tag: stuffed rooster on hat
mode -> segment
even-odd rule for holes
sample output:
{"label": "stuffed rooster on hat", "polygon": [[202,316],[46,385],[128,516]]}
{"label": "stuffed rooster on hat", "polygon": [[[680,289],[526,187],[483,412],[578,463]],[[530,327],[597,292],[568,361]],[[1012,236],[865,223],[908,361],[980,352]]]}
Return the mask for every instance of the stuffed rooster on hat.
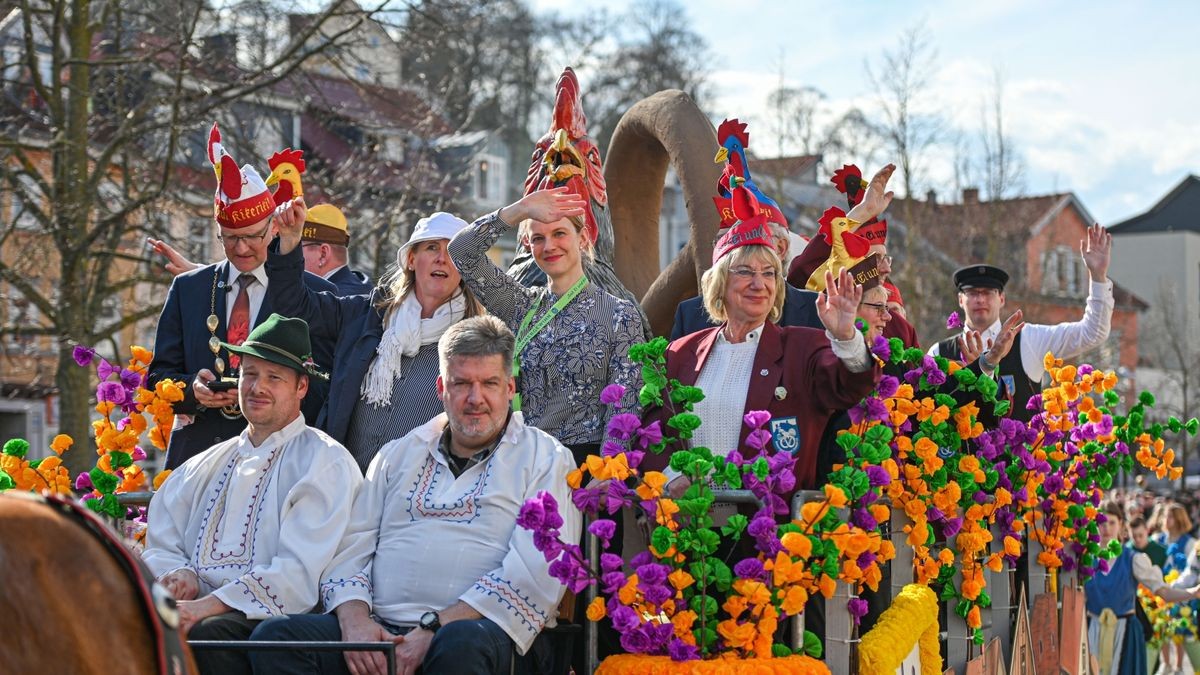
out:
{"label": "stuffed rooster on hat", "polygon": [[717,138],[720,146],[714,159],[716,163],[725,162],[724,172],[718,182],[718,197],[713,198],[721,219],[720,227],[730,227],[737,219],[731,207],[730,200],[735,188],[734,179],[753,194],[767,220],[781,225],[785,230],[789,227],[778,203],[762,192],[754,182],[749,169],[746,151],[749,145],[748,125],[736,119],[725,119],[717,128]]}
{"label": "stuffed rooster on hat", "polygon": [[214,198],[215,219],[223,228],[238,229],[254,225],[267,218],[273,211],[276,205],[266,185],[252,165],[247,164],[239,168],[236,162],[224,148],[218,125],[214,123],[210,133],[207,149],[208,158],[213,167],[218,183]]}
{"label": "stuffed rooster on hat", "polygon": [[303,150],[288,149],[274,153],[268,161],[268,165],[271,171],[265,182],[266,186],[278,185],[272,195],[276,204],[283,204],[297,197],[303,196],[303,190],[301,177],[307,167],[303,156]]}

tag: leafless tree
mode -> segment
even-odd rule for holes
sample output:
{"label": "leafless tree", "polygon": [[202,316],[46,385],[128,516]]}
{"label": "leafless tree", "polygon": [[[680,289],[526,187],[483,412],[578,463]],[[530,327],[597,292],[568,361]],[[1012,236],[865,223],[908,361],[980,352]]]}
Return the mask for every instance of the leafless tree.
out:
{"label": "leafless tree", "polygon": [[922,179],[928,150],[942,140],[945,124],[940,116],[927,111],[927,98],[935,70],[937,53],[923,24],[917,24],[903,32],[897,45],[881,53],[877,63],[866,62],[866,73],[877,94],[878,127],[883,136],[900,172],[900,188],[906,197],[914,197],[917,184]]}
{"label": "leafless tree", "polygon": [[982,161],[985,177],[985,193],[990,200],[1005,199],[1021,191],[1023,186],[1024,166],[1013,140],[1007,129],[1007,121],[1004,109],[1005,82],[1001,71],[998,67],[993,70],[993,80],[990,94],[981,105],[981,123],[979,136],[983,152]]}
{"label": "leafless tree", "polygon": [[[0,225],[0,281],[38,311],[38,321],[0,326],[0,334],[50,339],[57,354],[55,382],[60,398],[60,430],[79,439],[89,438],[89,372],[73,365],[72,346],[100,344],[121,330],[159,313],[159,303],[145,293],[146,284],[164,281],[145,260],[141,243],[146,234],[161,235],[163,204],[193,204],[199,212],[207,200],[181,181],[179,167],[204,149],[193,144],[197,127],[219,114],[260,108],[276,86],[308,60],[337,45],[378,9],[334,1],[288,41],[269,38],[286,27],[289,13],[302,11],[299,5],[261,0],[266,9],[247,21],[227,7],[212,8],[199,0],[167,3],[151,0],[93,3],[82,0],[20,0],[6,25],[0,117],[0,184],[19,208]],[[93,459],[82,441],[64,457],[73,472],[84,468]],[[338,31],[317,40],[319,29],[336,16],[346,18]],[[242,132],[251,137],[254,129],[230,130],[231,143]],[[135,310],[123,311],[122,301],[140,301]],[[261,43],[257,53],[238,49]],[[280,123],[264,114],[265,124]]]}

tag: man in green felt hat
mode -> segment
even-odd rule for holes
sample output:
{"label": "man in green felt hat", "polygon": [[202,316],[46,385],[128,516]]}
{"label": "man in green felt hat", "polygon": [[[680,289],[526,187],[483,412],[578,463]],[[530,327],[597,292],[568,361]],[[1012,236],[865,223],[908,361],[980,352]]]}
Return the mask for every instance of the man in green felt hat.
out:
{"label": "man in green felt hat", "polygon": [[[238,435],[190,458],[165,481],[150,505],[144,560],[162,584],[179,600],[180,629],[192,640],[248,639],[259,622],[269,617],[310,612],[316,604],[320,574],[332,559],[350,519],[352,503],[362,481],[361,472],[347,450],[328,435],[306,424],[300,408],[312,377],[319,376],[312,365],[308,326],[303,320],[272,314],[239,345],[222,344],[242,359],[237,397],[248,426]],[[250,665],[244,653],[209,651],[195,654],[201,673],[250,673]]]}

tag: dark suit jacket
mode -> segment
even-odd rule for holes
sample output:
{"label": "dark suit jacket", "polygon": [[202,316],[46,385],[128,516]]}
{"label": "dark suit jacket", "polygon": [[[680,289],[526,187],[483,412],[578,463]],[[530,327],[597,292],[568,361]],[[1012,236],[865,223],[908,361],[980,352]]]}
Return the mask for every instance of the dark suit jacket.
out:
{"label": "dark suit jacket", "polygon": [[[727,411],[730,415],[762,410],[770,411],[771,421],[768,426],[776,450],[795,453],[796,490],[818,488],[816,473],[821,437],[832,414],[855,405],[871,392],[880,374],[878,365],[862,373],[851,373],[834,354],[824,332],[802,327],[778,327],[769,322],[764,325],[756,353],[745,405],[741,411]],[[677,379],[684,385],[694,385],[719,332],[719,328],[711,328],[684,337],[671,343],[666,354],[667,377]],[[666,452],[660,455],[647,455],[642,465],[645,469],[662,470],[669,460]],[[661,419],[664,427],[667,415],[662,408],[647,409],[647,420]],[[744,446],[749,429],[743,426],[738,444],[747,457],[751,451]]]}
{"label": "dark suit jacket", "polygon": [[[787,285],[785,289],[787,293],[778,325],[782,327],[793,326],[814,328],[824,330],[816,310],[817,293]],[[670,338],[674,340],[689,334],[718,325],[712,322],[703,305],[703,298],[698,296],[684,301],[678,305]]]}
{"label": "dark suit jacket", "polygon": [[304,270],[300,246],[287,255],[279,254],[274,243],[267,256],[266,271],[269,279],[268,296],[273,304],[291,316],[302,318],[310,324],[310,334],[335,343],[328,400],[317,417],[316,426],[340,442],[344,442],[355,403],[359,398],[361,385],[381,339],[383,330],[383,313],[374,306],[382,289],[376,288],[370,294],[339,297],[336,292],[321,291],[301,283]]}
{"label": "dark suit jacket", "polygon": [[[167,378],[186,382],[183,400],[174,405],[175,413],[195,416],[192,424],[175,431],[171,437],[165,468],[174,469],[191,457],[215,444],[239,434],[245,426],[245,418],[227,419],[217,410],[199,410],[191,384],[201,368],[214,371],[214,357],[208,346],[210,335],[205,323],[212,307],[219,320],[216,336],[223,341],[226,337],[225,312],[229,295],[222,286],[217,289],[214,308],[212,294],[214,273],[222,283],[227,277],[229,261],[222,261],[180,275],[173,280],[156,329],[154,355],[148,380],[150,385]],[[326,384],[316,378],[310,378],[310,388],[302,407],[309,424],[315,421],[328,389]],[[312,342],[315,362],[326,370],[332,365],[332,341],[314,338]],[[269,283],[268,290],[254,324],[258,324],[275,311]],[[335,291],[334,285],[314,275],[305,273],[304,284],[313,289]]]}
{"label": "dark suit jacket", "polygon": [[337,286],[337,295],[346,296],[366,294],[371,293],[373,287],[368,278],[364,273],[351,269],[347,266],[343,266],[331,276],[327,280]]}

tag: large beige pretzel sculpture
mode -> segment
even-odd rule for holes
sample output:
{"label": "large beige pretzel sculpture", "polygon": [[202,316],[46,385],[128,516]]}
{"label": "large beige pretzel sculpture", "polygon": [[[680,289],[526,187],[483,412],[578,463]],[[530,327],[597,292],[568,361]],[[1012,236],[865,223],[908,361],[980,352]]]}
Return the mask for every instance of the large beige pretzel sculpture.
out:
{"label": "large beige pretzel sculpture", "polygon": [[[615,242],[614,270],[625,287],[639,299],[655,335],[669,335],[677,303],[698,293],[700,275],[711,265],[712,245],[718,231],[719,219],[712,200],[723,168],[712,160],[718,146],[715,128],[691,97],[679,90],[664,90],[638,102],[623,115],[612,136],[604,170]],[[691,230],[691,239],[664,271],[659,268],[659,227],[665,177],[669,167],[674,167],[683,192]]]}

